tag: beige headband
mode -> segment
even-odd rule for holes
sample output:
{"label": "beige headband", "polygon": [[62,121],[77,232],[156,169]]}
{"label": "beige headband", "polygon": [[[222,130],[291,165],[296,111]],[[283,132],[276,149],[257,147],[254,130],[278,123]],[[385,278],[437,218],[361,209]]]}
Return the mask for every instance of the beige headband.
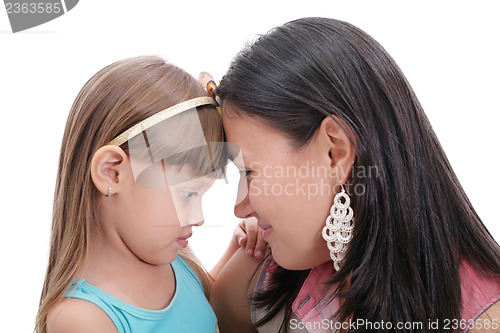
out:
{"label": "beige headband", "polygon": [[213,98],[205,96],[196,98],[182,102],[159,112],[145,119],[139,123],[130,128],[112,140],[109,144],[119,146],[142,132],[147,129],[169,118],[187,110],[200,106],[207,105],[212,105],[217,106],[216,102]]}

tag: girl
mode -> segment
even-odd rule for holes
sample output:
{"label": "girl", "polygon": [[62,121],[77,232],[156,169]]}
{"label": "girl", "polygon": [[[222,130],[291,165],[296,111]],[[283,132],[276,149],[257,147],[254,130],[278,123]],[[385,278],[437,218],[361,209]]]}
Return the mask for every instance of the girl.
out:
{"label": "girl", "polygon": [[245,177],[239,185],[248,189],[235,208],[236,216],[257,218],[272,252],[247,286],[254,271],[246,258],[238,253],[228,262],[216,283],[214,304],[222,332],[258,331],[265,332],[396,331],[401,332],[500,331],[500,248],[481,222],[460,185],[414,93],[398,66],[378,43],[361,30],[345,22],[321,18],[306,18],[291,22],[270,31],[236,57],[218,89],[227,140],[240,146],[245,164],[239,166]]}
{"label": "girl", "polygon": [[[64,134],[56,185],[49,263],[42,293],[36,325],[37,332],[176,332],[216,332],[217,320],[207,300],[210,279],[187,246],[193,227],[203,224],[201,197],[217,178],[223,177],[228,154],[223,142],[222,124],[215,102],[192,76],[159,58],[151,56],[127,59],[107,66],[92,77],[81,90],[72,107]],[[216,277],[226,259],[239,245],[232,241],[226,255],[211,273]]]}

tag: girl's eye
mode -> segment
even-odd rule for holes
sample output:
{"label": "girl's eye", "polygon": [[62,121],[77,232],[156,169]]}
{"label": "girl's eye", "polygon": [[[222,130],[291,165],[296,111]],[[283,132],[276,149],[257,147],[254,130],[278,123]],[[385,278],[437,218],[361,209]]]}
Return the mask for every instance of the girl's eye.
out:
{"label": "girl's eye", "polygon": [[188,199],[197,194],[197,192],[184,192],[182,193],[185,199]]}

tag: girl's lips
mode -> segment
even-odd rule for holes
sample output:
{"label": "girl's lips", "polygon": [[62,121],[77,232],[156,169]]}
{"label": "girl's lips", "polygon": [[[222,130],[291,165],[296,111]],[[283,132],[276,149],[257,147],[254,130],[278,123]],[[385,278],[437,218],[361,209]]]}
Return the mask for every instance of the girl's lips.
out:
{"label": "girl's lips", "polygon": [[188,244],[188,240],[186,239],[179,238],[176,240],[177,242],[182,248],[186,248]]}
{"label": "girl's lips", "polygon": [[181,237],[180,237],[176,240],[179,245],[183,248],[187,247],[188,243],[188,237],[189,239],[192,235],[193,234],[188,234],[188,235]]}

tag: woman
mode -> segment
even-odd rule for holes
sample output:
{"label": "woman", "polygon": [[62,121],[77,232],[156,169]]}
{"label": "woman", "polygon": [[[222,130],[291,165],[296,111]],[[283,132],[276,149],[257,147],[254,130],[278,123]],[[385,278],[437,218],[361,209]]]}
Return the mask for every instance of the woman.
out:
{"label": "woman", "polygon": [[245,164],[239,166],[245,179],[240,183],[240,194],[234,213],[240,217],[256,217],[271,248],[271,254],[261,266],[237,252],[221,273],[215,287],[213,304],[219,319],[221,332],[241,332],[243,327],[251,331],[268,332],[391,331],[412,332],[481,330],[498,331],[500,311],[500,248],[484,226],[460,185],[433,130],[408,82],[395,62],[378,43],[361,30],[347,23],[331,19],[305,18],[275,28],[237,56],[218,88],[227,140],[240,146]]}

